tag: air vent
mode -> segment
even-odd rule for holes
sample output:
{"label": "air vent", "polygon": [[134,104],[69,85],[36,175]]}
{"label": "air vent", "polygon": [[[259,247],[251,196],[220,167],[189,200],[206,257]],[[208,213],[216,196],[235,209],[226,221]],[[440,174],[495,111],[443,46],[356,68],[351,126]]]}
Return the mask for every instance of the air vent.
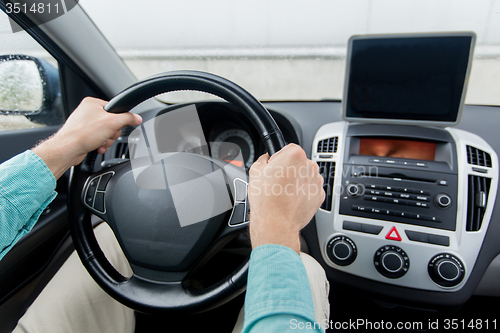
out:
{"label": "air vent", "polygon": [[469,164],[486,167],[492,167],[492,163],[490,154],[474,147],[467,145],[467,160]]}
{"label": "air vent", "polygon": [[319,172],[323,177],[324,181],[325,199],[320,208],[325,210],[332,211],[332,200],[334,187],[335,167],[335,162],[317,162],[319,166]]}
{"label": "air vent", "polygon": [[115,153],[115,158],[124,159],[130,159],[129,149],[128,144],[127,142],[118,142],[117,145]]}
{"label": "air vent", "polygon": [[317,148],[317,152],[320,153],[337,153],[338,137],[333,137],[331,138],[322,140],[318,142]]}
{"label": "air vent", "polygon": [[470,175],[468,177],[468,201],[467,212],[466,231],[478,231],[480,230],[487,204],[490,186],[491,179],[483,177]]}
{"label": "air vent", "polygon": [[132,132],[137,126],[127,126],[122,130],[121,137],[117,139],[117,146],[115,151],[115,155],[114,157],[118,159],[130,159],[130,152],[129,145],[127,141],[129,140],[129,136]]}

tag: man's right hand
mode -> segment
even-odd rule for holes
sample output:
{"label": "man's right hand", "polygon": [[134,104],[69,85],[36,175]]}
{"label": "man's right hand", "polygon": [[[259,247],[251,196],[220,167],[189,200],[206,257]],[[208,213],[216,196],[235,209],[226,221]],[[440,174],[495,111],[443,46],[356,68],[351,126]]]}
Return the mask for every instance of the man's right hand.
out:
{"label": "man's right hand", "polygon": [[300,246],[299,231],[308,224],[322,203],[325,197],[325,193],[323,189],[323,177],[318,173],[319,168],[317,164],[307,158],[305,152],[299,145],[289,144],[271,157],[267,154],[263,155],[251,166],[248,195],[251,210],[250,223],[250,234],[253,248],[265,244],[277,244],[289,247],[298,253],[300,252]]}
{"label": "man's right hand", "polygon": [[128,112],[120,114],[116,114],[105,112],[104,107],[108,102],[99,99],[86,97],[68,118],[60,130],[53,136],[32,149],[46,164],[57,179],[69,168],[82,162],[87,153],[95,149],[101,154],[105,153],[114,142],[121,135],[121,129],[126,126],[135,126],[141,124],[142,118],[138,115]]}

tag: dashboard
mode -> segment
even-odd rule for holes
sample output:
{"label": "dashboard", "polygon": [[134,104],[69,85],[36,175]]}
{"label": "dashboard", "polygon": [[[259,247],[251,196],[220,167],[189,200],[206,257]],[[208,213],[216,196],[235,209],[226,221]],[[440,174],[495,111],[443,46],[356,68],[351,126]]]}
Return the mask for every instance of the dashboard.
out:
{"label": "dashboard", "polygon": [[[414,90],[424,72],[432,76],[435,70],[427,70],[422,63],[422,71],[416,71],[418,82],[406,82],[399,95],[383,94],[394,80],[394,73],[384,78],[379,70],[371,81],[362,78],[373,66],[364,67],[363,75],[347,73],[347,87],[354,87],[344,95],[344,101],[296,102],[272,102],[264,103],[280,128],[286,141],[299,144],[310,158],[317,163],[324,180],[325,200],[311,223],[302,230],[303,251],[312,255],[322,266],[333,285],[380,301],[435,310],[441,307],[460,307],[475,294],[500,297],[500,285],[496,282],[500,269],[500,225],[497,220],[498,156],[500,144],[495,135],[496,127],[500,122],[499,108],[463,105],[467,75],[467,61],[475,37],[469,34],[437,37],[458,41],[452,48],[460,47],[463,59],[442,75],[459,72],[448,95],[434,94],[431,101],[412,103],[396,99],[409,97],[412,102],[428,96],[428,89]],[[227,102],[207,101],[193,104],[203,133],[197,142],[206,142],[207,147],[198,152],[247,168],[265,151],[259,135],[237,108]],[[430,104],[449,106],[439,116],[419,110]],[[143,116],[153,118],[189,105],[181,103]],[[425,43],[420,46],[404,37],[404,42],[411,44],[411,65],[415,65],[415,47],[420,47],[425,53],[429,51]],[[371,61],[371,57],[364,55],[370,45],[358,48],[363,55],[352,61]],[[179,151],[192,151],[187,141]],[[435,48],[436,56],[442,56],[439,42]],[[388,36],[392,45],[396,37]],[[375,112],[365,105],[376,106]],[[442,100],[452,98],[453,104]],[[360,41],[366,42],[365,38],[353,38]],[[376,52],[387,52],[385,47]],[[387,115],[382,109],[392,110]]]}
{"label": "dashboard", "polygon": [[[372,298],[405,305],[422,307],[459,306],[477,292],[500,297],[500,286],[497,282],[498,264],[500,225],[495,210],[497,199],[499,141],[495,138],[495,124],[500,123],[499,107],[475,106],[465,105],[461,123],[454,128],[438,128],[402,125],[362,124],[343,121],[340,101],[325,101],[321,102],[269,102],[264,104],[273,116],[288,142],[300,144],[308,156],[320,165],[320,172],[325,178],[327,197],[313,220],[302,232],[305,241],[304,250],[313,256],[324,268],[331,284]],[[195,103],[207,142],[212,142],[217,138],[224,140],[252,140],[255,159],[266,151],[243,114],[226,102],[211,101]],[[184,106],[176,105],[142,115],[147,119]],[[115,152],[115,157],[125,156],[119,147]],[[471,219],[470,208],[480,213]],[[252,156],[249,149],[243,156]],[[482,123],[476,119],[489,119]]]}

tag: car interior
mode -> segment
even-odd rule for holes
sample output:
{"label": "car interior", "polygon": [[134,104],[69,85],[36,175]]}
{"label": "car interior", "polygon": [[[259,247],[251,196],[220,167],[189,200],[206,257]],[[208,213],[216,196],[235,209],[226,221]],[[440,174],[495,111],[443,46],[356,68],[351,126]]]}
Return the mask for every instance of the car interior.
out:
{"label": "car interior", "polygon": [[[236,82],[214,74],[198,71],[158,71],[155,75],[139,81],[82,7],[66,0],[66,14],[41,20],[37,13],[8,11],[14,1],[5,0],[0,5],[13,24],[25,31],[55,59],[58,67],[29,55],[0,53],[0,77],[3,81],[2,65],[17,62],[33,62],[42,82],[40,107],[12,110],[0,105],[0,115],[19,114],[46,126],[0,131],[0,163],[54,134],[86,95],[110,101],[105,110],[116,113],[130,111],[140,114],[148,126],[126,127],[106,155],[89,154],[82,164],[67,172],[57,183],[58,196],[42,214],[37,224],[0,262],[0,333],[9,332],[75,249],[90,274],[107,293],[136,310],[137,333],[159,328],[168,332],[231,331],[244,302],[248,261],[251,250],[248,229],[250,207],[246,196],[249,168],[264,152],[275,153],[288,143],[297,143],[318,166],[324,181],[325,201],[301,234],[301,250],[316,259],[324,269],[330,284],[330,322],[327,332],[352,330],[354,322],[361,331],[385,328],[427,332],[452,329],[496,329],[500,299],[500,212],[496,211],[500,145],[496,132],[500,119],[500,106],[467,104],[465,100],[478,36],[474,31],[368,34],[351,36],[347,43],[342,99],[260,101]],[[213,172],[224,174],[224,187],[209,183],[214,193],[209,201],[200,187],[186,195],[189,206],[215,205],[228,196],[231,207],[199,223],[183,226],[180,214],[172,213],[173,184]],[[110,224],[135,273],[129,280],[113,271],[105,257],[92,254],[101,252],[91,229],[102,222]],[[199,137],[178,143],[174,149],[160,146],[174,129],[167,118],[191,112],[200,123]],[[219,98],[171,103],[164,102],[155,95],[183,90],[203,91]],[[149,168],[151,173],[141,186],[137,183],[137,168]],[[157,156],[151,153],[153,137],[157,140]],[[171,152],[184,152],[163,160]]]}

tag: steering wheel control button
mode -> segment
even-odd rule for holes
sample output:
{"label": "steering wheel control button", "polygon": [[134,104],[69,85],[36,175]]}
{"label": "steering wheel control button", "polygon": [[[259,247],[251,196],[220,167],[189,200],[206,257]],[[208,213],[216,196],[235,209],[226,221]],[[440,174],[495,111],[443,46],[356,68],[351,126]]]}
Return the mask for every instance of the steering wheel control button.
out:
{"label": "steering wheel control button", "polygon": [[236,203],[233,209],[233,210],[229,223],[230,226],[234,226],[239,225],[245,222],[246,218],[246,204],[244,203]]}
{"label": "steering wheel control button", "polygon": [[407,255],[404,250],[399,247],[391,245],[386,245],[376,250],[374,257],[374,263],[375,267],[380,274],[388,278],[394,279],[399,278],[403,276],[408,272],[410,265],[409,257]]}
{"label": "steering wheel control button", "polygon": [[440,193],[435,196],[434,201],[437,206],[444,209],[449,208],[451,205],[452,201],[450,196],[444,193]]}
{"label": "steering wheel control button", "polygon": [[447,253],[442,253],[433,257],[429,262],[428,267],[428,271],[429,275],[434,282],[443,287],[453,287],[459,284],[463,279],[465,275],[465,269],[463,264],[459,258],[451,254]]}
{"label": "steering wheel control button", "polygon": [[105,213],[104,202],[104,193],[102,192],[97,192],[95,197],[94,204],[94,209],[101,213]]}
{"label": "steering wheel control button", "polygon": [[236,202],[245,202],[247,197],[248,185],[248,183],[242,179],[236,178],[234,181],[234,185],[235,195],[234,197]]}
{"label": "steering wheel control button", "polygon": [[103,214],[106,212],[104,202],[104,197],[105,191],[110,179],[116,172],[112,171],[100,175],[93,178],[87,182],[87,188],[85,193],[84,202],[87,207],[92,209],[94,212]]}
{"label": "steering wheel control button", "polygon": [[400,235],[395,226],[390,229],[390,230],[387,234],[385,238],[389,240],[400,241],[402,241],[402,239]]}
{"label": "steering wheel control button", "polygon": [[337,236],[333,238],[328,242],[327,247],[327,254],[331,261],[336,264],[340,266],[346,266],[351,264],[356,259],[357,255],[357,247],[352,239],[342,235],[343,236]]}
{"label": "steering wheel control button", "polygon": [[107,185],[109,181],[113,175],[112,173],[109,173],[102,175],[99,182],[98,189],[100,191],[105,191]]}

